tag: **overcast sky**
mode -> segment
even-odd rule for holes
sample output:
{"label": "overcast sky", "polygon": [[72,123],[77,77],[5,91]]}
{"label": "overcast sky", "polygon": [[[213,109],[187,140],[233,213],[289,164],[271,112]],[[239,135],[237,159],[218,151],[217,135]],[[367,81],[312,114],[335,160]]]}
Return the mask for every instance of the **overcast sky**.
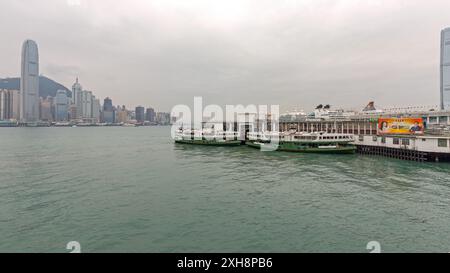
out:
{"label": "overcast sky", "polygon": [[20,52],[23,39],[33,39],[38,43],[40,54],[40,72],[70,88],[77,75],[85,89],[91,90],[101,99],[110,95],[115,105],[124,104],[131,108],[137,105],[152,106],[159,110],[169,111],[175,104],[191,104],[194,96],[203,96],[206,104],[280,104],[283,110],[298,109],[309,109],[320,103],[341,107],[360,109],[371,99],[381,106],[434,105],[439,104],[439,66],[440,32],[442,28],[450,26],[450,0],[272,0],[154,0],[0,0],[0,77],[20,76]]}

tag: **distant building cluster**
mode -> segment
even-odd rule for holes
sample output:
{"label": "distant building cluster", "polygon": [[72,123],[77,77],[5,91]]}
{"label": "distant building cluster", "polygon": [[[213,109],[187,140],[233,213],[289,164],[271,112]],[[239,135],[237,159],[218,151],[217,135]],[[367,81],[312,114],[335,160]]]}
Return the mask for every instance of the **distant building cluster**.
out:
{"label": "distant building cluster", "polygon": [[[60,98],[60,113],[59,118],[63,117],[63,111],[67,106],[66,116],[67,116],[66,120],[68,120],[86,123],[96,123],[100,122],[100,100],[96,98],[92,91],[84,90],[77,77],[76,81],[72,87],[72,97],[69,101],[66,94],[66,99],[63,93],[58,91]],[[64,100],[68,104],[64,106]]]}
{"label": "distant building cluster", "polygon": [[[53,123],[88,124],[105,124],[118,125],[122,124],[147,125],[168,125],[174,122],[169,113],[157,112],[151,107],[147,108],[139,105],[132,110],[128,109],[124,106],[114,106],[111,98],[105,98],[102,104],[92,91],[84,90],[77,77],[72,87],[72,93],[70,97],[65,90],[57,90],[55,97],[43,98],[39,96],[39,57],[37,44],[31,40],[27,40],[23,43],[21,57],[21,67],[20,90],[0,90],[0,122],[4,121],[15,122],[19,124],[26,124],[42,122]],[[440,109],[450,111],[450,27],[441,31],[440,85]],[[336,118],[346,117],[349,113],[331,110],[329,105],[318,105],[313,116],[321,118],[331,117]],[[362,111],[366,113],[377,112],[372,102]],[[302,117],[304,113],[293,113],[283,118],[293,118]]]}
{"label": "distant building cluster", "polygon": [[142,106],[138,106],[133,109],[127,109],[125,105],[112,106],[114,105],[110,97],[105,98],[103,103],[103,107],[100,114],[100,122],[108,124],[125,124],[148,125],[170,125],[171,123],[170,113],[157,112],[152,108],[146,108]]}
{"label": "distant building cluster", "polygon": [[153,108],[145,108],[140,105],[133,110],[129,110],[124,106],[113,106],[112,100],[109,97],[105,98],[102,105],[93,92],[84,89],[77,78],[72,87],[72,92],[71,96],[64,90],[58,90],[54,98],[50,96],[43,98],[39,96],[39,56],[37,44],[31,40],[26,40],[22,45],[20,90],[8,90],[0,89],[0,121],[15,122],[23,125],[40,123],[55,124],[103,124],[120,125],[124,124],[147,125],[169,125],[171,122],[170,113],[156,113]]}

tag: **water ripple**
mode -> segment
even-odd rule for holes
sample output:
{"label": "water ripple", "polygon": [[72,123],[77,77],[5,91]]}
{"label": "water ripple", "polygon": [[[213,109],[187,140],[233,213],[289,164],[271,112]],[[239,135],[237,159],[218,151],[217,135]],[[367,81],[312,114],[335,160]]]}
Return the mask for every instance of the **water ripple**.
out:
{"label": "water ripple", "polygon": [[2,228],[0,235],[0,251],[64,252],[67,241],[81,241],[85,251],[174,252],[223,252],[227,251],[244,252],[365,252],[367,242],[375,239],[381,242],[385,251],[422,251],[447,252],[450,244],[450,164],[423,164],[376,157],[354,155],[344,156],[263,152],[245,147],[223,148],[176,145],[169,140],[169,128],[36,128],[32,130],[0,128],[0,221]]}

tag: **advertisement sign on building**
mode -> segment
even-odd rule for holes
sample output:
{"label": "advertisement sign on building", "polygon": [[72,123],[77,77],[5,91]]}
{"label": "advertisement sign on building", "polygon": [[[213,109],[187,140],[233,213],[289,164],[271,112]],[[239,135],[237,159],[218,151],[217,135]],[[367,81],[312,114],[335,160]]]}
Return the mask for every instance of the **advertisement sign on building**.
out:
{"label": "advertisement sign on building", "polygon": [[403,134],[401,135],[408,134],[408,135],[415,134],[424,134],[424,124],[422,118],[378,118],[378,133],[381,134]]}

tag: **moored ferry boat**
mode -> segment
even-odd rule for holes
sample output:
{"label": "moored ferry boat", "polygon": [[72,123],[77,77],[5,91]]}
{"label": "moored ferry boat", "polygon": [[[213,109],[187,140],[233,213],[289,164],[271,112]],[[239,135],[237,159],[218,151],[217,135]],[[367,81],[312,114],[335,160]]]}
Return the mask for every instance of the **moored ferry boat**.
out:
{"label": "moored ferry boat", "polygon": [[14,121],[0,121],[0,127],[16,127],[18,126],[18,122]]}
{"label": "moored ferry boat", "polygon": [[326,133],[322,132],[312,133],[289,131],[290,132],[274,133],[248,133],[248,141],[245,142],[247,146],[260,149],[268,149],[280,151],[294,152],[315,153],[351,154],[356,152],[356,146],[353,144],[354,140],[353,135],[349,134]]}
{"label": "moored ferry boat", "polygon": [[238,138],[238,132],[230,132],[210,130],[201,130],[181,129],[175,133],[175,143],[182,144],[202,145],[209,146],[237,146],[241,145],[241,141]]}

